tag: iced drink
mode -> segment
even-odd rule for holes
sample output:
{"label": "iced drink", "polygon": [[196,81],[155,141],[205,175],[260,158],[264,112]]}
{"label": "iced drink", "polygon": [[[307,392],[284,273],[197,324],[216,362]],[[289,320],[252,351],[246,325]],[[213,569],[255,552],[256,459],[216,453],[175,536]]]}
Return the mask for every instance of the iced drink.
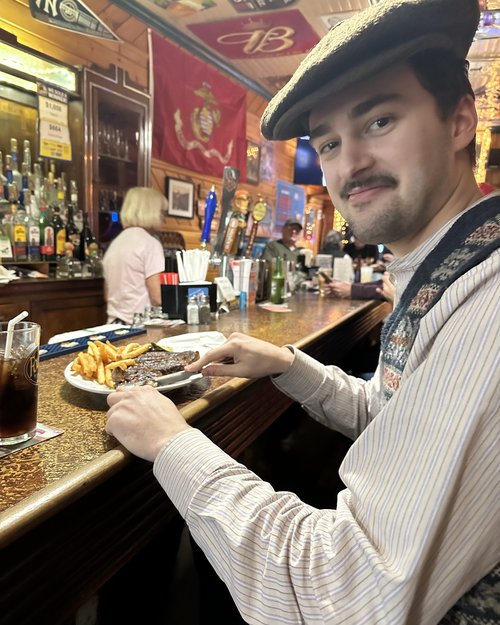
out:
{"label": "iced drink", "polygon": [[40,326],[31,322],[22,322],[15,325],[10,357],[5,358],[6,328],[6,323],[0,324],[0,445],[13,445],[26,441],[33,437],[36,431],[37,419],[38,385],[38,365]]}

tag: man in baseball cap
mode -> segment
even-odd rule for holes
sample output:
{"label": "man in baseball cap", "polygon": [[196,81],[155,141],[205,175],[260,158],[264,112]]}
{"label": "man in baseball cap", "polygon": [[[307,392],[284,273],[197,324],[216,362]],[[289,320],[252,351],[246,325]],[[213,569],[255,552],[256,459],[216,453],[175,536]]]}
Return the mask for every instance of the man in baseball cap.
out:
{"label": "man in baseball cap", "polygon": [[140,390],[111,394],[107,429],[135,454],[155,462],[154,474],[186,520],[192,534],[227,585],[246,623],[303,623],[413,625],[500,623],[499,593],[500,557],[498,456],[500,374],[498,312],[500,199],[498,191],[483,197],[473,177],[477,117],[465,60],[479,21],[478,0],[384,0],[336,26],[314,48],[285,87],[272,99],[262,119],[262,133],[269,139],[281,140],[308,134],[321,159],[329,193],[357,237],[368,243],[385,243],[396,257],[389,269],[396,279],[395,309],[383,328],[379,367],[368,383],[317,361],[293,346],[278,346],[237,334],[186,368],[207,375],[254,377],[271,375],[274,385],[302,405],[313,418],[354,440],[339,470],[346,489],[331,497],[331,509],[316,509],[289,492],[279,492],[221,451],[199,431],[189,426],[171,403],[158,393]]}
{"label": "man in baseball cap", "polygon": [[282,227],[282,235],[280,239],[269,241],[265,246],[262,257],[265,260],[272,261],[273,258],[279,257],[284,260],[298,262],[298,256],[302,253],[302,248],[297,245],[299,239],[302,231],[302,225],[299,221],[292,219],[287,219]]}

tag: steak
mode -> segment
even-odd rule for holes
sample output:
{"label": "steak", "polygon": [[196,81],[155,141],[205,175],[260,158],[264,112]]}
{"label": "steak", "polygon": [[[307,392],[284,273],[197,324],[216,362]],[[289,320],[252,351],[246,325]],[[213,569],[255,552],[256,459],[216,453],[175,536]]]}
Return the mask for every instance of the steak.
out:
{"label": "steak", "polygon": [[150,351],[138,356],[135,360],[135,364],[124,370],[117,368],[113,370],[112,377],[116,387],[123,384],[144,385],[157,385],[156,378],[184,370],[184,366],[199,359],[199,351],[193,351],[174,352],[162,351]]}

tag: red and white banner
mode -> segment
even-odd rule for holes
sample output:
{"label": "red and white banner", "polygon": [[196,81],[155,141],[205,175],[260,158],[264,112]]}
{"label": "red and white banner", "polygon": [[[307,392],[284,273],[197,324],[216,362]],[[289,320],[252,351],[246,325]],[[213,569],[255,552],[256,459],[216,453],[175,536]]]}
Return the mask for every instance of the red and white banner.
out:
{"label": "red and white banner", "polygon": [[209,175],[222,178],[225,165],[237,168],[242,179],[246,179],[246,90],[205,63],[152,32],[154,87],[153,141],[152,149],[153,158]]}

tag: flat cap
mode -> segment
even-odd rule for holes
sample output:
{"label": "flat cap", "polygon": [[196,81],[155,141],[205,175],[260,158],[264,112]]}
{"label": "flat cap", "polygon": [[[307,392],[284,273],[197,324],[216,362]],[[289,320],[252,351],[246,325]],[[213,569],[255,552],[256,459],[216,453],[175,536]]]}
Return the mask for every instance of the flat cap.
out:
{"label": "flat cap", "polygon": [[269,140],[284,140],[309,134],[308,121],[310,110],[324,97],[338,92],[426,49],[444,49],[452,51],[458,58],[465,59],[477,29],[480,14],[478,0],[383,0],[333,27],[308,54],[289,81],[270,101],[261,119],[261,132]]}

